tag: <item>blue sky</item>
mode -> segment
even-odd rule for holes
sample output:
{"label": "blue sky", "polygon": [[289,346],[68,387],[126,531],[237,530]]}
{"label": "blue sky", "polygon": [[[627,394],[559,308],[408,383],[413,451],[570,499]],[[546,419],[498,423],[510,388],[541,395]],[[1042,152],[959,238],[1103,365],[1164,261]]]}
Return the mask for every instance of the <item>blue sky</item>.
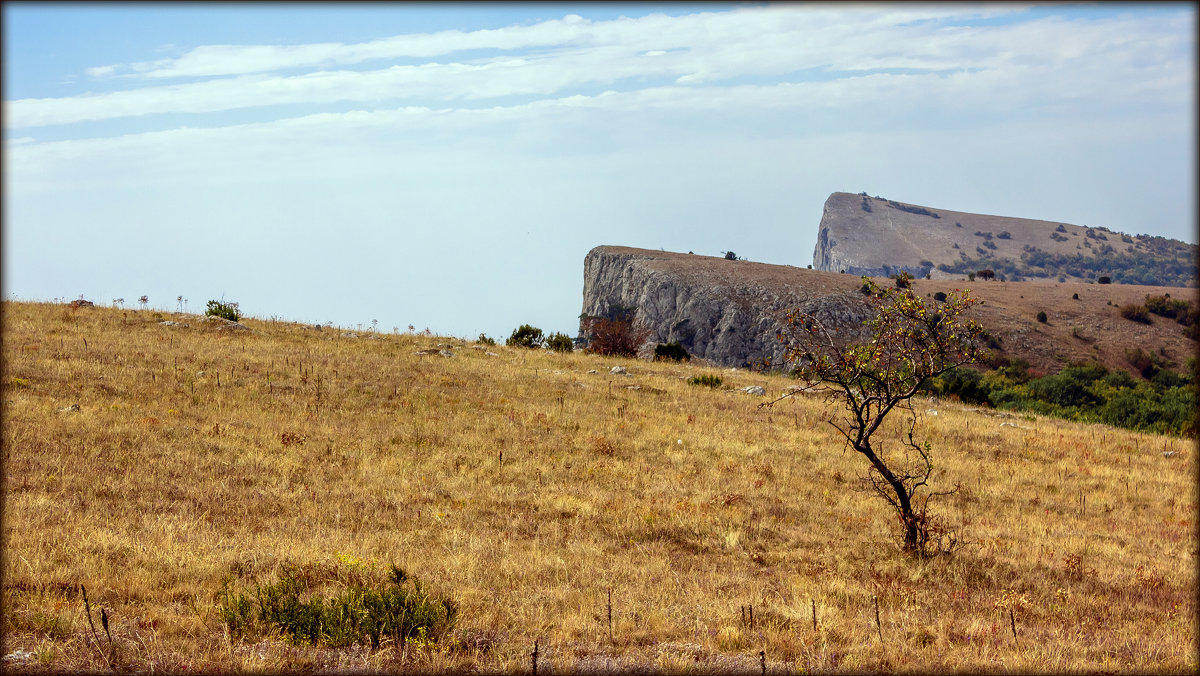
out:
{"label": "blue sky", "polygon": [[781,4],[86,4],[4,4],[4,187],[3,282],[5,297],[33,300],[84,297],[102,303],[148,295],[152,306],[175,310],[181,294],[195,312],[209,299],[235,300],[249,315],[347,326],[414,327],[446,335],[506,337],[520,323],[574,335],[582,302],[582,257],[595,245],[614,244],[716,255],[729,249],[750,260],[801,266],[810,264],[823,202],[832,191],[863,192],[940,208],[1053,220],[1196,241],[1196,14],[1194,4],[1128,5]]}

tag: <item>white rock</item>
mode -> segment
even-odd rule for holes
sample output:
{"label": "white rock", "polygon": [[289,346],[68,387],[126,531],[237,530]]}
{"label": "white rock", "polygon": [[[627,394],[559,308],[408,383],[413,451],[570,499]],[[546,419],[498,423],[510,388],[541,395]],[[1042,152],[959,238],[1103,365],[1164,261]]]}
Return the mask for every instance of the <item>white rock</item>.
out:
{"label": "white rock", "polygon": [[615,375],[628,375],[627,371],[624,367],[620,366],[615,366],[610,370],[610,374]]}
{"label": "white rock", "polygon": [[762,396],[766,394],[765,389],[761,386],[749,386],[741,389],[744,392],[756,396]]}
{"label": "white rock", "polygon": [[81,410],[80,404],[75,403],[70,406],[58,409],[59,412],[77,412]]}

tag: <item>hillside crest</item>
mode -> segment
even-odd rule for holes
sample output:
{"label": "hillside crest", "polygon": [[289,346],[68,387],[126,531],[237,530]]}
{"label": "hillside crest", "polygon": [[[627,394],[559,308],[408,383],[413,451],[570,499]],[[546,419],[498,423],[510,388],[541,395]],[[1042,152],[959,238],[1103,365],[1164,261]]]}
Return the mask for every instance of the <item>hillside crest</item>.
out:
{"label": "hillside crest", "polygon": [[1197,287],[1197,246],[1157,236],[1120,234],[1107,229],[1049,221],[961,212],[899,202],[876,196],[836,192],[826,199],[813,256],[813,269],[861,275],[885,276],[905,270],[920,278],[963,279],[971,272],[988,268],[1009,281],[1036,279],[1083,283],[1108,276],[1113,283],[1181,287]]}

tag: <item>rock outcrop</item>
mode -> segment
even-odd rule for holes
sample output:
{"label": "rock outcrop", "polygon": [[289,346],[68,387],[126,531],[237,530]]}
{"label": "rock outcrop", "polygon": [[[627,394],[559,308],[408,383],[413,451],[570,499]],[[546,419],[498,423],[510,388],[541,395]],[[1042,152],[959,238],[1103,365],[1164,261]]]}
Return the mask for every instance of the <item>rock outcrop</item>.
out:
{"label": "rock outcrop", "polygon": [[618,247],[604,246],[593,249],[585,258],[583,316],[610,317],[628,314],[651,331],[650,343],[678,342],[692,355],[724,366],[757,366],[765,357],[778,364],[783,351],[777,335],[786,325],[786,313],[793,309],[813,313],[827,325],[836,327],[848,337],[861,334],[863,322],[871,313],[861,294],[847,289],[847,277],[803,269],[701,256]]}
{"label": "rock outcrop", "polygon": [[[776,333],[786,326],[786,312],[795,309],[816,314],[824,324],[836,329],[835,341],[860,341],[868,336],[862,322],[871,316],[859,276],[737,260],[603,245],[588,252],[584,262],[583,316],[598,317],[630,316],[650,331],[642,351],[649,357],[657,343],[679,342],[691,355],[721,366],[758,366],[765,357],[778,365],[783,351]],[[1070,363],[1099,361],[1111,369],[1133,369],[1126,357],[1133,348],[1155,352],[1179,364],[1195,353],[1196,344],[1175,321],[1155,319],[1151,324],[1130,321],[1117,312],[1120,306],[1164,295],[1199,303],[1195,289],[1130,285],[1063,284],[1052,281],[1005,282],[995,281],[970,283],[971,294],[984,302],[971,311],[993,336],[996,358],[1026,361],[1034,372],[1051,373]],[[914,293],[932,303],[939,293],[950,293],[965,286],[957,280],[914,280]],[[1046,313],[1048,322],[1038,321],[1038,312]]]}
{"label": "rock outcrop", "polygon": [[959,212],[920,206],[863,194],[833,193],[825,203],[813,257],[813,269],[858,275],[885,276],[905,271],[921,278],[928,274],[933,279],[964,279],[970,272],[989,269],[1011,281],[1038,279],[1087,282],[1108,276],[1113,283],[1159,285],[1185,287],[1197,285],[1197,247],[1179,241],[1145,235],[1129,236],[1100,227],[1091,227],[1039,220]]}

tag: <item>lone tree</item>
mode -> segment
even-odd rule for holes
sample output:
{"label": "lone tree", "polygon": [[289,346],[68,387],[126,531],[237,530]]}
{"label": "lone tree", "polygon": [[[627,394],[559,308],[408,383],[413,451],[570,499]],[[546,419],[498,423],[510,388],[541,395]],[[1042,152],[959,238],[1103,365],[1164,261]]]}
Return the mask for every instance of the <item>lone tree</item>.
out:
{"label": "lone tree", "polygon": [[[787,316],[787,329],[778,336],[784,344],[784,362],[792,366],[807,385],[764,405],[769,406],[802,390],[824,391],[843,404],[841,420],[829,419],[830,424],[843,436],[847,445],[865,457],[870,465],[863,483],[891,505],[903,527],[903,550],[923,556],[932,548],[949,552],[957,543],[957,535],[927,510],[930,497],[955,493],[959,486],[938,493],[928,487],[934,471],[929,442],[919,443],[913,438],[917,417],[910,400],[927,380],[963,365],[984,360],[986,335],[980,324],[962,315],[979,302],[966,291],[949,292],[944,302],[927,302],[907,288],[881,288],[866,276],[863,283],[871,289],[870,301],[877,306],[878,314],[866,322],[872,336],[866,343],[837,346],[831,330],[811,314],[794,311]],[[876,437],[885,419],[899,409],[910,415],[899,453],[889,451]]]}

